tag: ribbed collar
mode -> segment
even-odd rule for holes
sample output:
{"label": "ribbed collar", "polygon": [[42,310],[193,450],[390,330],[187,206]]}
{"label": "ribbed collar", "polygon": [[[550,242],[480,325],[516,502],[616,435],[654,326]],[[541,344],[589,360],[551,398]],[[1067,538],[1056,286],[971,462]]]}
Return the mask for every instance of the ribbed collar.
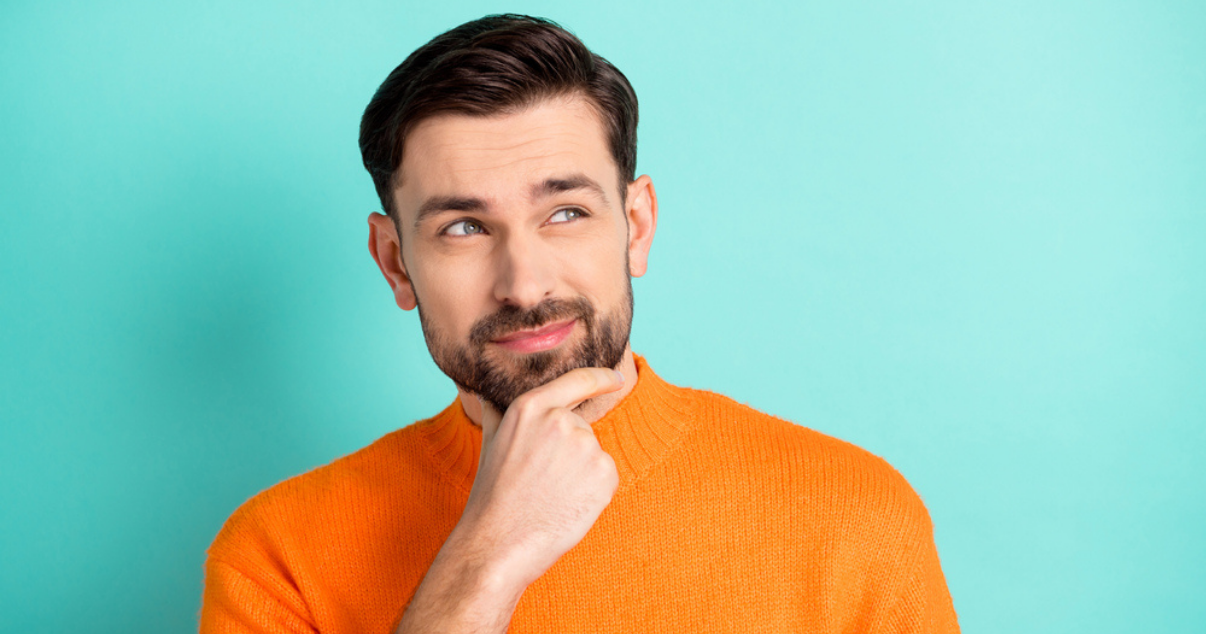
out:
{"label": "ribbed collar", "polygon": [[[592,424],[592,428],[601,446],[615,461],[620,478],[620,490],[630,486],[676,447],[693,422],[690,391],[668,384],[652,371],[643,357],[634,354],[638,378],[633,390],[602,418]],[[482,437],[481,430],[465,413],[458,398],[438,415],[417,425],[431,457],[450,482],[468,492],[476,476]]]}

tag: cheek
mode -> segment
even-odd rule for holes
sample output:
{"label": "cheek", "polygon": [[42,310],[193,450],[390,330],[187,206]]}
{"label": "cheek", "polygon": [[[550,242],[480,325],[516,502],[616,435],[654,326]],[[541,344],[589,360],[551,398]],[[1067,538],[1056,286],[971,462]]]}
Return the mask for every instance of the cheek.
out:
{"label": "cheek", "polygon": [[596,305],[597,309],[604,311],[624,294],[628,272],[626,265],[627,252],[626,243],[610,240],[604,241],[600,240],[589,245],[581,245],[564,255],[559,265],[561,281],[577,294],[584,296]]}
{"label": "cheek", "polygon": [[454,262],[431,262],[428,266],[421,267],[412,278],[415,290],[426,319],[447,334],[460,338],[467,334],[475,319],[482,314],[483,297],[487,296],[482,273],[468,270]]}

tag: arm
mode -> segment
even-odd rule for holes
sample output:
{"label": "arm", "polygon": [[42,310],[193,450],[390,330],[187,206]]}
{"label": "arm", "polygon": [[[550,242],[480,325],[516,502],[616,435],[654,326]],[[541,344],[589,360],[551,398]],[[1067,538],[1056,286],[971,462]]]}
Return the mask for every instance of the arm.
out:
{"label": "arm", "polygon": [[501,633],[507,630],[513,613],[526,586],[507,578],[500,570],[491,567],[488,556],[454,531],[436,557],[405,611],[395,631],[399,634],[415,634],[423,632],[464,632]]}
{"label": "arm", "polygon": [[199,631],[203,634],[317,634],[304,603],[294,589],[266,575],[258,575],[246,566],[237,566],[222,560],[210,559],[207,563]]}

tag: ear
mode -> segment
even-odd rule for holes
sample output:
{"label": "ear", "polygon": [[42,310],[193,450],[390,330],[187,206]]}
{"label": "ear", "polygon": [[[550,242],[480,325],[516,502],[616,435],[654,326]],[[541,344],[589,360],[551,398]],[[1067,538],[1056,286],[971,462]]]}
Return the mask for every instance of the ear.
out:
{"label": "ear", "polygon": [[656,194],[651,178],[647,175],[643,175],[628,185],[627,193],[628,247],[629,273],[634,277],[643,276],[647,269],[648,257],[657,224],[657,201]]}
{"label": "ear", "polygon": [[410,310],[416,307],[415,295],[410,278],[402,261],[400,240],[394,223],[390,217],[374,212],[368,216],[369,232],[368,246],[371,254],[392,290],[397,304],[402,310]]}

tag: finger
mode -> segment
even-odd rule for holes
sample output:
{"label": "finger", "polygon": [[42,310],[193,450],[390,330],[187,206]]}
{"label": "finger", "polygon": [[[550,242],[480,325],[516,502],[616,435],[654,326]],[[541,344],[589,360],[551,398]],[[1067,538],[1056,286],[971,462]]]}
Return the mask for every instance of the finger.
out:
{"label": "finger", "polygon": [[539,402],[542,406],[550,408],[563,407],[572,410],[584,401],[619,389],[623,386],[624,378],[619,371],[603,368],[579,368],[566,373],[544,385],[534,389],[530,393],[532,398]]}
{"label": "finger", "polygon": [[479,396],[477,396],[480,406],[481,415],[482,441],[483,445],[488,444],[493,438],[501,421],[502,415],[492,406]]}

